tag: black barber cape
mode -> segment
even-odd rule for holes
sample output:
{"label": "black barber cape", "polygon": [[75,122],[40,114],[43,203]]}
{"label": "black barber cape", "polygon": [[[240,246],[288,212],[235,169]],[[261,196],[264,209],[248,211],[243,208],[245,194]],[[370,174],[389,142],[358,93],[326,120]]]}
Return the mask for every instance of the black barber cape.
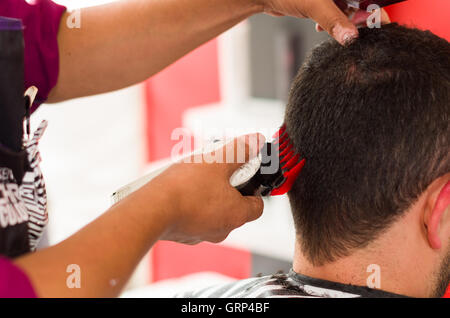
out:
{"label": "black barber cape", "polygon": [[256,277],[225,284],[212,286],[204,289],[177,295],[175,297],[186,298],[404,298],[405,296],[363,286],[348,285],[305,276],[297,273],[291,269],[288,274],[279,274],[260,277]]}

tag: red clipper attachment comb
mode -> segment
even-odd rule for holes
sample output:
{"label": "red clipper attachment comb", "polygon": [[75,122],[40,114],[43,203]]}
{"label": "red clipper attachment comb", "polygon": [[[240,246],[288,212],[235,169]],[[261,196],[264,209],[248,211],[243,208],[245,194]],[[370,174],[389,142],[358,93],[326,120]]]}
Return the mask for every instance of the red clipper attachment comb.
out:
{"label": "red clipper attachment comb", "polygon": [[230,183],[244,196],[251,196],[255,195],[268,196],[282,195],[288,192],[292,187],[305,163],[305,159],[301,160],[300,155],[296,153],[291,142],[284,126],[274,135],[273,142],[265,144],[260,153],[259,157],[253,159],[236,171],[230,179]]}
{"label": "red clipper attachment comb", "polygon": [[270,194],[272,196],[278,195],[282,195],[290,191],[295,181],[299,175],[306,161],[293,149],[293,145],[286,131],[286,127],[283,125],[277,133],[273,137],[274,139],[272,143],[275,146],[279,153],[280,166],[281,170],[284,180],[278,187],[273,189]]}

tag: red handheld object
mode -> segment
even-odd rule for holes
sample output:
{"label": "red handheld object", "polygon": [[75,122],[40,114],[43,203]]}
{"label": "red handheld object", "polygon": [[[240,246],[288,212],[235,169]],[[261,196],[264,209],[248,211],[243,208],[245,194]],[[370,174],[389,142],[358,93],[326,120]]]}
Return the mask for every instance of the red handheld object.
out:
{"label": "red handheld object", "polygon": [[[267,196],[283,195],[291,189],[305,163],[305,159],[301,160],[301,156],[296,152],[284,126],[283,125],[273,137],[273,142],[266,142],[260,153],[260,160],[254,162],[250,161],[234,173],[230,179],[230,183],[244,196],[252,196],[256,195]],[[256,170],[252,176],[248,173]],[[256,163],[260,166],[255,167]]]}
{"label": "red handheld object", "polygon": [[282,195],[290,191],[295,181],[299,175],[306,161],[303,158],[301,161],[301,156],[295,151],[292,143],[286,131],[286,127],[283,125],[277,133],[273,137],[274,139],[273,143],[277,148],[279,152],[280,166],[284,180],[278,187],[273,189],[270,194],[271,196]]}

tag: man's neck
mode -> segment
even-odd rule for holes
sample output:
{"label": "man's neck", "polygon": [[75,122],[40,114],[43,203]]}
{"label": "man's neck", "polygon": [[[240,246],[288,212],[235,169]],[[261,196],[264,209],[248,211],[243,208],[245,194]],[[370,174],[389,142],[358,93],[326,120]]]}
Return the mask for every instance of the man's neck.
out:
{"label": "man's neck", "polygon": [[420,250],[417,245],[424,241],[418,233],[406,231],[404,227],[409,220],[405,222],[396,222],[385,234],[365,248],[353,251],[350,256],[343,257],[333,262],[318,266],[312,265],[301,251],[301,247],[297,239],[293,265],[294,271],[300,274],[312,277],[335,282],[375,288],[397,294],[415,297],[428,297],[431,293],[429,280],[431,275],[429,259],[426,255],[417,255],[415,251]]}

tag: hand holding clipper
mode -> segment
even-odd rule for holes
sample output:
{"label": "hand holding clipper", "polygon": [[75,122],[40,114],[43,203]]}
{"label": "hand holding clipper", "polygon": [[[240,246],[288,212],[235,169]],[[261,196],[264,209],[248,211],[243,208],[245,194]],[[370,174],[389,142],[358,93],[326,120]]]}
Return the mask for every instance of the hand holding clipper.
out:
{"label": "hand holding clipper", "polygon": [[244,196],[256,196],[254,195],[269,196],[282,195],[288,192],[292,187],[295,181],[299,175],[306,161],[293,149],[293,145],[286,131],[285,126],[282,126],[279,131],[275,134],[273,142],[265,144],[258,157],[251,160],[234,173],[230,179],[230,183]]}
{"label": "hand holding clipper", "polygon": [[[190,162],[181,162],[173,164],[166,170],[129,197],[125,199],[129,202],[139,202],[144,205],[153,203],[145,197],[151,192],[164,198],[167,205],[163,218],[170,224],[161,239],[190,244],[194,244],[202,241],[219,242],[225,239],[232,230],[260,217],[263,211],[263,202],[260,196],[243,196],[230,185],[229,181],[232,174],[243,165],[243,160],[234,160],[243,155],[246,163],[257,155],[264,141],[264,137],[258,134],[243,136],[235,139],[211,153],[206,155],[217,155],[218,162],[205,162],[205,153],[191,156]],[[253,143],[257,138],[258,144]]]}

